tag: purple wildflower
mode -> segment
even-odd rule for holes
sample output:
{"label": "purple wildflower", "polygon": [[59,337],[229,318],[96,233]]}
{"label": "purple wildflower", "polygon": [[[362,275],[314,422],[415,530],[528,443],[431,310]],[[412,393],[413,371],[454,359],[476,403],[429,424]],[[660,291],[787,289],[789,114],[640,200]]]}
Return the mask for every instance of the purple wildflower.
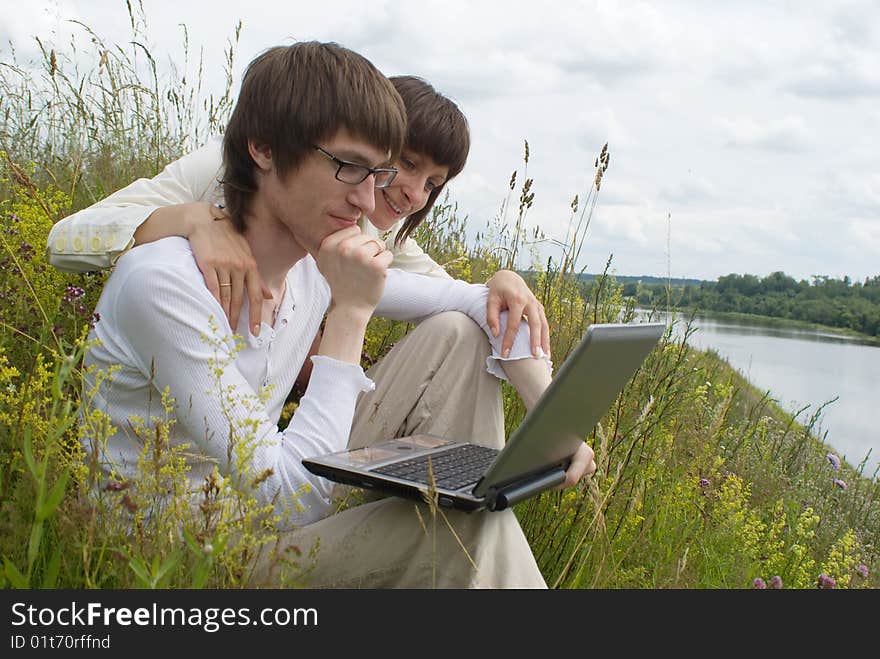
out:
{"label": "purple wildflower", "polygon": [[765,581],[760,577],[756,577],[752,583],[752,589],[766,589],[767,585]]}
{"label": "purple wildflower", "polygon": [[84,295],[85,293],[84,289],[80,287],[72,285],[67,285],[65,289],[65,294],[62,299],[64,303],[73,303]]}
{"label": "purple wildflower", "polygon": [[769,586],[774,589],[783,589],[783,583],[782,578],[778,575],[776,575],[771,578],[769,582]]}
{"label": "purple wildflower", "polygon": [[710,481],[704,477],[702,479],[701,477],[698,483],[701,488],[705,488],[710,486]]}
{"label": "purple wildflower", "polygon": [[833,483],[843,490],[846,491],[848,487],[846,482],[840,479],[834,479]]}
{"label": "purple wildflower", "polygon": [[840,466],[840,460],[838,456],[833,453],[829,453],[825,456],[829,462],[834,470],[839,470]]}
{"label": "purple wildflower", "polygon": [[823,573],[819,575],[818,580],[818,587],[821,589],[832,589],[836,588],[836,581],[834,578],[827,575]]}
{"label": "purple wildflower", "polygon": [[30,244],[23,240],[19,248],[19,252],[23,260],[27,262],[31,261],[35,254],[35,250]]}
{"label": "purple wildflower", "polygon": [[861,577],[867,579],[869,575],[869,571],[868,567],[864,564],[860,564],[860,565],[856,567],[856,570]]}

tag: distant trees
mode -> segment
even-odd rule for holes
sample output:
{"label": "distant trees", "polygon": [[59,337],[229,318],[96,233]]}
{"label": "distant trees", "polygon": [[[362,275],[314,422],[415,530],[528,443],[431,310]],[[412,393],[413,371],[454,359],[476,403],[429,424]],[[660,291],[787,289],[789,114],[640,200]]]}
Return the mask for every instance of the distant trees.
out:
{"label": "distant trees", "polygon": [[639,306],[665,307],[668,293],[671,300],[678,308],[742,313],[799,320],[835,327],[850,329],[871,336],[880,336],[880,275],[855,283],[847,276],[840,280],[821,275],[812,276],[812,283],[805,280],[798,281],[778,270],[763,278],[748,274],[731,274],[719,277],[717,282],[702,282],[698,284],[672,285],[670,292],[663,283],[628,282],[624,286],[624,295],[634,298]]}

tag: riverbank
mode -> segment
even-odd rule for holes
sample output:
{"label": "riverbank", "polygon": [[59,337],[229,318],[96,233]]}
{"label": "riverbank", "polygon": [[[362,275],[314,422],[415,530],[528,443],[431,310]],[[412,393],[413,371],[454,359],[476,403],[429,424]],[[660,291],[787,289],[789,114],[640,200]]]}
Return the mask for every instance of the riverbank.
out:
{"label": "riverbank", "polygon": [[[742,398],[742,414],[767,414],[776,422],[790,428],[791,432],[802,435],[810,444],[813,451],[821,453],[840,453],[839,450],[822,440],[817,430],[817,423],[820,419],[823,407],[819,406],[810,414],[806,424],[800,421],[800,416],[784,408],[774,396],[779,392],[760,388],[748,380],[741,371],[733,366],[713,349],[706,349],[702,351],[706,358],[717,363],[719,371],[724,373],[724,378],[728,380],[735,386]],[[866,473],[864,462],[854,463],[841,458],[842,464],[846,464],[853,474],[868,481],[877,480],[879,467],[874,472]]]}
{"label": "riverbank", "polygon": [[[838,454],[848,456],[852,464],[858,464],[867,457],[866,474],[880,466],[880,445],[868,411],[873,408],[877,374],[880,370],[880,352],[876,344],[831,333],[778,322],[765,324],[741,317],[731,321],[710,315],[691,317],[676,314],[673,332],[682,337],[687,329],[691,347],[715,350],[760,391],[769,391],[782,407],[805,423],[821,408],[821,417],[814,424],[815,434],[837,449]],[[639,317],[646,317],[640,310]],[[660,317],[669,318],[664,312]]]}
{"label": "riverbank", "polygon": [[860,333],[850,329],[830,326],[800,320],[734,312],[709,311],[690,308],[674,309],[675,314],[680,317],[689,318],[694,315],[718,321],[722,321],[740,324],[752,324],[771,328],[794,329],[817,332],[833,337],[850,340],[866,345],[880,346],[880,338]]}
{"label": "riverbank", "polygon": [[[762,391],[714,350],[693,348],[687,339],[674,333],[650,359],[591,439],[600,469],[584,493],[551,494],[523,505],[518,513],[549,584],[572,588],[747,588],[756,578],[767,582],[778,575],[785,588],[816,588],[820,575],[832,572],[848,587],[879,587],[876,572],[880,565],[874,550],[880,537],[880,481],[861,475],[857,465],[849,464],[817,436],[818,414],[799,419],[776,402],[771,391]],[[862,565],[870,577],[861,577]]]}

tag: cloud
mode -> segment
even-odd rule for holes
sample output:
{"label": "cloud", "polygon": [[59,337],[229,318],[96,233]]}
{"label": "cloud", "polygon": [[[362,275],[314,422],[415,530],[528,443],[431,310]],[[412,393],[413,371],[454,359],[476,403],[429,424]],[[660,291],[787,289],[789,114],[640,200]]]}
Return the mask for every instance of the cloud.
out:
{"label": "cloud", "polygon": [[814,37],[810,43],[803,46],[791,68],[793,75],[783,87],[799,96],[809,98],[838,99],[871,98],[880,96],[880,74],[877,54],[880,49],[880,31],[875,15],[877,3],[861,2],[829,3],[827,11],[818,17],[822,27],[814,29]]}
{"label": "cloud", "polygon": [[843,215],[853,217],[880,217],[880,174],[874,173],[865,173],[859,170],[844,170],[834,172],[823,180],[823,185],[817,194],[818,203],[838,215]]}
{"label": "cloud", "polygon": [[26,60],[39,56],[39,48],[33,37],[39,37],[44,40],[53,38],[69,28],[68,19],[81,19],[71,0],[59,0],[48,7],[41,3],[21,3],[16,6],[14,11],[2,11],[3,19],[0,23],[0,52],[7,50],[9,42],[14,46],[19,60]]}
{"label": "cloud", "polygon": [[803,117],[790,115],[782,118],[760,121],[749,118],[720,120],[721,125],[726,135],[726,145],[741,148],[748,148],[779,152],[797,152],[806,150],[810,145],[810,136],[806,122]]}
{"label": "cloud", "polygon": [[716,199],[718,192],[717,186],[711,181],[705,178],[690,176],[674,186],[662,188],[659,193],[660,197],[669,201],[680,204],[702,203]]}
{"label": "cloud", "polygon": [[855,240],[856,244],[860,245],[860,251],[866,250],[874,253],[874,256],[880,255],[880,219],[875,217],[853,220],[849,226],[849,231]]}
{"label": "cloud", "polygon": [[[571,123],[564,128],[570,137],[588,153],[597,156],[603,145],[608,142],[610,153],[613,160],[617,152],[624,150],[632,152],[637,150],[639,141],[637,137],[640,127],[628,124],[627,118],[605,101],[599,104],[586,106],[572,117]],[[573,99],[569,107],[578,107],[577,102]]]}
{"label": "cloud", "polygon": [[[565,93],[597,85],[601,88],[616,85],[660,68],[668,52],[669,29],[663,14],[647,4],[625,5],[603,2],[560,3],[550,11],[543,11],[531,2],[507,2],[502,9],[497,3],[452,3],[430,0],[417,3],[395,3],[393,12],[380,12],[357,31],[343,32],[349,46],[368,52],[373,60],[384,62],[383,69],[416,71],[432,80],[443,78],[445,91],[465,101],[548,93]],[[430,16],[430,34],[425,34],[426,16]]]}
{"label": "cloud", "polygon": [[566,75],[595,80],[606,86],[625,85],[631,78],[648,75],[660,69],[670,58],[673,51],[673,30],[665,13],[647,4],[620,5],[616,3],[596,3],[588,12],[583,11],[583,3],[579,12],[568,6],[557,18],[559,39],[549,48],[549,59],[559,65]]}
{"label": "cloud", "polygon": [[877,65],[876,51],[872,56],[873,62],[868,61],[860,56],[838,56],[810,64],[803,73],[786,85],[788,90],[799,96],[829,99],[841,99],[870,98],[880,96],[880,72]]}

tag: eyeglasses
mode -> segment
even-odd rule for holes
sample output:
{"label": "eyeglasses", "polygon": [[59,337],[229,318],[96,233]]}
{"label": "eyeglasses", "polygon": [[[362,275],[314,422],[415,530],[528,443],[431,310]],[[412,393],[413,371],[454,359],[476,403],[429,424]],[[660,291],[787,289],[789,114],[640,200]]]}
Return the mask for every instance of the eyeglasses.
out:
{"label": "eyeglasses", "polygon": [[392,182],[399,170],[392,168],[372,168],[365,165],[343,160],[333,155],[324,149],[315,145],[314,148],[339,166],[334,177],[338,180],[345,183],[354,185],[359,184],[371,175],[375,175],[375,188],[387,188]]}

